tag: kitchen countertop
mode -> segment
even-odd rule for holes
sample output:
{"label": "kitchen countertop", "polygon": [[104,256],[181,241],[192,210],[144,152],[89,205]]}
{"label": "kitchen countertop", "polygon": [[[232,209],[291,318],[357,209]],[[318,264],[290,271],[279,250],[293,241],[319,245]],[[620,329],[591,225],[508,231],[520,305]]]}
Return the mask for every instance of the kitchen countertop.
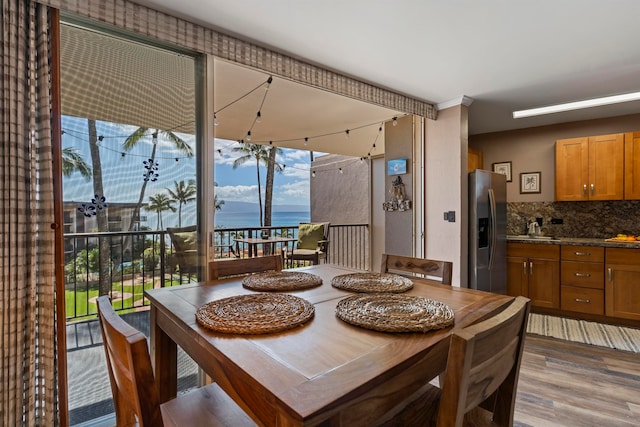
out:
{"label": "kitchen countertop", "polygon": [[559,237],[551,239],[530,238],[527,236],[511,236],[507,235],[507,242],[526,243],[536,244],[555,245],[591,246],[609,247],[616,248],[636,248],[640,249],[640,241],[634,242],[610,241],[605,241],[605,239],[591,238],[571,238]]}

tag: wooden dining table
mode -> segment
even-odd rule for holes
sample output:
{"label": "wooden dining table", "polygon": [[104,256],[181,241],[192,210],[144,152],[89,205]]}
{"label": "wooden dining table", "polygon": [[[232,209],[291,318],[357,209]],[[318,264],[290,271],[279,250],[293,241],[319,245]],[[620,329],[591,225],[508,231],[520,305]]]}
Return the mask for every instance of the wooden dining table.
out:
{"label": "wooden dining table", "polygon": [[335,314],[337,302],[353,293],[332,287],[331,278],[357,271],[327,263],[298,269],[321,277],[324,283],[319,287],[289,292],[312,303],[315,310],[314,317],[305,324],[286,331],[259,335],[245,335],[214,332],[197,323],[195,313],[202,304],[222,298],[255,293],[243,287],[241,278],[213,281],[145,291],[151,303],[151,353],[162,402],[175,397],[177,389],[177,349],[178,345],[260,425],[269,426],[369,426],[401,407],[422,386],[444,371],[451,331],[478,322],[504,309],[514,299],[509,296],[444,285],[431,280],[412,278],[415,286],[405,294],[423,296],[446,304],[455,312],[454,326],[425,333],[397,333],[381,332],[352,325],[337,318]]}

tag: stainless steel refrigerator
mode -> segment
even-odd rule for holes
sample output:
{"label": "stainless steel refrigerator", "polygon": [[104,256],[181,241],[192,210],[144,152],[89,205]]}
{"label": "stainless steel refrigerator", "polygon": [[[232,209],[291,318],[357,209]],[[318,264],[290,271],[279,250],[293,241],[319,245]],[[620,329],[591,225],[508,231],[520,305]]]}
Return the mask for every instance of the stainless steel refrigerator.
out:
{"label": "stainless steel refrigerator", "polygon": [[506,178],[505,175],[477,169],[479,170],[469,173],[469,288],[505,294],[507,289],[506,282]]}

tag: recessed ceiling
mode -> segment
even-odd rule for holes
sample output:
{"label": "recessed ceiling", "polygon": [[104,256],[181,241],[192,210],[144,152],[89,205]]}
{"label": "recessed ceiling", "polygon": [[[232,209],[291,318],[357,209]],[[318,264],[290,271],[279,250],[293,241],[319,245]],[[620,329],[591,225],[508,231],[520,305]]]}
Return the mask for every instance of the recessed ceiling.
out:
{"label": "recessed ceiling", "polygon": [[465,95],[475,100],[470,108],[469,133],[475,134],[640,112],[640,101],[617,105],[515,120],[511,111],[636,91],[640,91],[640,51],[637,47],[637,18],[640,14],[640,2],[633,0],[618,0],[613,4],[597,0],[578,0],[517,2],[506,0],[469,0],[451,1],[429,0],[396,2],[363,0],[317,2],[244,0],[217,0],[213,3],[194,0],[146,0],[138,2],[204,25],[385,88],[436,104],[447,102]]}

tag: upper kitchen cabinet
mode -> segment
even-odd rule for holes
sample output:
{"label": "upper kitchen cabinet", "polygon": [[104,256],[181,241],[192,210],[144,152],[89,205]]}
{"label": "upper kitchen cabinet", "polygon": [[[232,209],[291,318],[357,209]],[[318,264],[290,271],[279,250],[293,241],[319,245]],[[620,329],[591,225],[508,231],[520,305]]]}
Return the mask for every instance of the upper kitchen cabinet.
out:
{"label": "upper kitchen cabinet", "polygon": [[630,132],[625,134],[625,165],[624,198],[627,200],[640,200],[640,132]]}
{"label": "upper kitchen cabinet", "polygon": [[468,151],[468,172],[472,172],[477,169],[483,169],[483,153],[482,151],[469,148]]}
{"label": "upper kitchen cabinet", "polygon": [[616,134],[566,139],[556,141],[556,201],[611,200],[622,200],[624,195],[624,154],[625,150],[624,133]]}

